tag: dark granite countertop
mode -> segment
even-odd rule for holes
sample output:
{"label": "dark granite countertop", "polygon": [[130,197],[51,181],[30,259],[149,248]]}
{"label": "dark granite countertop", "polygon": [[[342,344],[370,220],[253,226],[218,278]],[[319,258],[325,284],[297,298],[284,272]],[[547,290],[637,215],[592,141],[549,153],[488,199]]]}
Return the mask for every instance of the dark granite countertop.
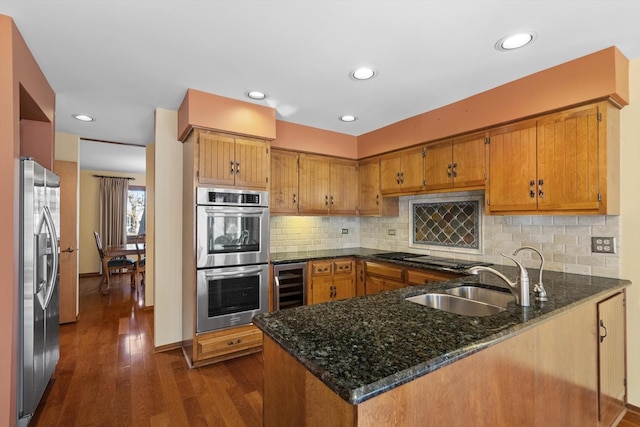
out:
{"label": "dark granite countertop", "polygon": [[[405,301],[406,297],[457,286],[464,282],[504,288],[504,283],[491,274],[482,273],[478,276],[468,276],[446,282],[405,288],[379,294],[261,314],[253,318],[254,324],[336,393],[350,403],[357,404],[495,344],[586,302],[594,302],[606,295],[630,285],[630,281],[545,271],[543,277],[549,300],[543,303],[532,301],[531,307],[522,307],[510,302],[506,311],[487,317],[462,316]],[[308,258],[278,258],[278,262],[289,262],[345,256],[358,256],[375,259],[376,251],[358,248],[346,250],[331,251]],[[510,278],[515,277],[517,269],[507,266],[494,266]],[[537,280],[538,270],[528,269],[533,284]]]}

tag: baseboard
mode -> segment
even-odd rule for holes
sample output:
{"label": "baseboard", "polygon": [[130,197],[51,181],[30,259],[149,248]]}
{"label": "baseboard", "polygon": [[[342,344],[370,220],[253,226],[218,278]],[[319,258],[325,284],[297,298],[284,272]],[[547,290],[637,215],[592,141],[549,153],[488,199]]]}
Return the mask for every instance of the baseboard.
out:
{"label": "baseboard", "polygon": [[79,274],[79,278],[99,277],[102,275],[98,272],[91,272],[89,273],[81,273]]}
{"label": "baseboard", "polygon": [[631,404],[627,403],[626,406],[626,408],[633,412],[640,414],[640,407],[635,406]]}
{"label": "baseboard", "polygon": [[164,352],[181,348],[181,344],[180,342],[175,343],[168,344],[161,346],[153,348],[155,353],[161,352]]}

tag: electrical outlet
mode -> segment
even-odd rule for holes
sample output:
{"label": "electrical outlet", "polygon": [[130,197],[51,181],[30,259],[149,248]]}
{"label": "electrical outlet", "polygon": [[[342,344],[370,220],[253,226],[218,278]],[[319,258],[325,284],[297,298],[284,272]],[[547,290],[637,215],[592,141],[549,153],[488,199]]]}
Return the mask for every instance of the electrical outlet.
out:
{"label": "electrical outlet", "polygon": [[608,253],[612,254],[616,253],[616,242],[614,237],[591,237],[591,245],[592,253]]}
{"label": "electrical outlet", "polygon": [[348,229],[346,228],[344,228],[340,231],[342,231],[342,234],[348,234]]}
{"label": "electrical outlet", "polygon": [[393,236],[397,235],[396,234],[396,230],[394,229],[388,229],[388,235]]}

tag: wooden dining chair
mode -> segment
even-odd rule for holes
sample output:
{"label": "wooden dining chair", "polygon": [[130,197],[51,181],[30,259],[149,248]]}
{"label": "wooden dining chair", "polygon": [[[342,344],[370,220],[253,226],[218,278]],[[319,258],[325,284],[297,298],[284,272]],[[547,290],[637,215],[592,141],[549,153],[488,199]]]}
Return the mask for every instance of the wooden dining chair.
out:
{"label": "wooden dining chair", "polygon": [[136,284],[138,276],[140,276],[140,284],[144,286],[145,274],[145,266],[146,264],[145,249],[140,246],[145,243],[146,239],[146,235],[143,233],[136,236],[135,242],[137,255],[137,260],[135,264]]}
{"label": "wooden dining chair", "polygon": [[[115,273],[130,273],[132,286],[135,286],[135,262],[125,257],[111,257],[104,248],[99,234],[94,230],[94,235],[102,266],[102,278],[100,284],[103,294],[107,294],[110,289],[110,281],[112,272]],[[104,284],[106,284],[106,288],[102,288]]]}

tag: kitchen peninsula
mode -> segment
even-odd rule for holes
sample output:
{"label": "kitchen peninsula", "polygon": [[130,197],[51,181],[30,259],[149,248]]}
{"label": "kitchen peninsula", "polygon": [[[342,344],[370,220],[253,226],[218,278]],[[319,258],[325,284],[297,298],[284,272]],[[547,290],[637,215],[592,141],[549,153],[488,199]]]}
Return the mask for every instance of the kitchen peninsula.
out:
{"label": "kitchen peninsula", "polygon": [[[469,283],[505,287],[494,275],[466,276],[448,281],[404,288],[378,294],[295,308],[256,316],[254,322],[264,333],[264,426],[281,425],[363,426],[368,425],[608,425],[623,412],[625,393],[622,377],[616,392],[610,392],[600,370],[611,368],[599,364],[608,357],[601,347],[603,341],[622,343],[620,354],[624,355],[624,289],[631,282],[624,280],[549,272],[544,272],[544,280],[549,299],[524,308],[510,302],[506,311],[486,317],[462,316],[412,303],[404,298],[428,292],[439,291]],[[606,319],[607,332],[598,326],[600,317],[612,300],[619,306],[618,327]],[[507,277],[515,277],[517,269],[507,266],[496,266]],[[360,258],[376,260],[375,256],[358,253]],[[531,277],[537,277],[537,271],[530,270]],[[624,377],[624,359],[622,355],[622,373]]]}

